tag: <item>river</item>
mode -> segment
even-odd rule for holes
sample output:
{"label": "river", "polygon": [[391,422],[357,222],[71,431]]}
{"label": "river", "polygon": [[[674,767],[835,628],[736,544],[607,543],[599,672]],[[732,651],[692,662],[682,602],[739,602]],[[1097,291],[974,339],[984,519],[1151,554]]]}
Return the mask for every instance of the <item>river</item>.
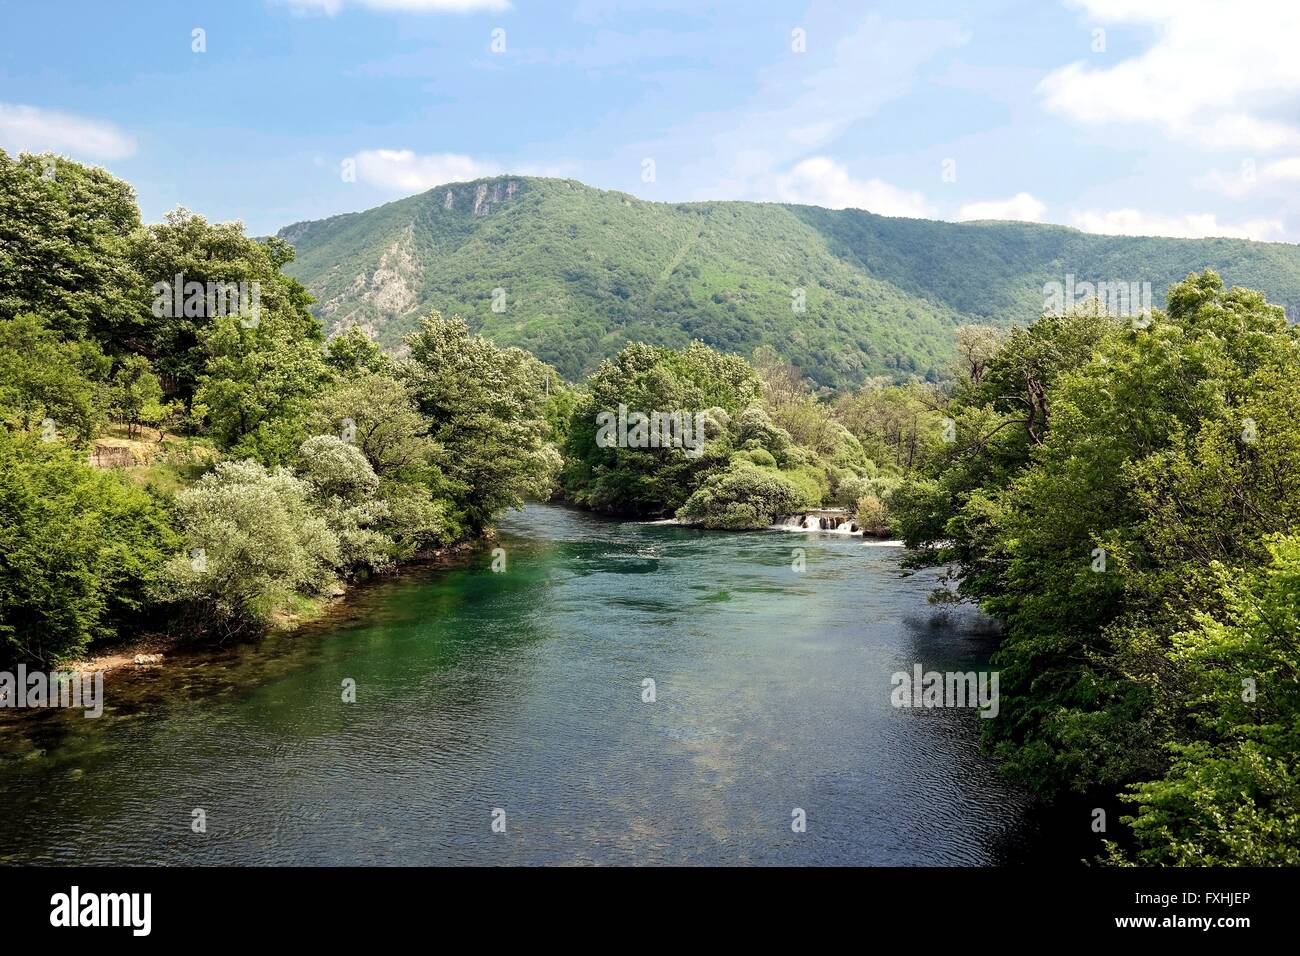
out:
{"label": "river", "polygon": [[[981,717],[972,709],[897,709],[890,704],[890,675],[919,663],[931,671],[985,668],[992,637],[973,611],[940,618],[926,603],[931,574],[900,575],[901,549],[828,534],[703,532],[670,525],[617,522],[560,507],[535,505],[501,523],[504,571],[494,572],[488,546],[455,562],[362,588],[329,620],[253,644],[180,656],[162,668],[107,682],[104,717],[56,710],[0,724],[0,862],[163,864],[983,864],[1023,862],[1041,850],[1033,812],[976,747]],[[356,703],[343,702],[345,681],[355,681]]]}

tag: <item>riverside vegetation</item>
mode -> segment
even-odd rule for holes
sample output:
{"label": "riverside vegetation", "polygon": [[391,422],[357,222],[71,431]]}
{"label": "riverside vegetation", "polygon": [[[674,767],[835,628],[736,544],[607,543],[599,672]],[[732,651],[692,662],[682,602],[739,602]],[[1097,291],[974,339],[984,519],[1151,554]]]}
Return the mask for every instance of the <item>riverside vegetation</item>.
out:
{"label": "riverside vegetation", "polygon": [[[702,344],[624,344],[577,385],[525,350],[496,344],[461,319],[428,311],[394,357],[356,326],[326,337],[304,286],[285,273],[296,252],[283,238],[250,239],[238,224],[213,224],[183,210],[145,226],[128,184],[62,158],[0,155],[0,657],[43,665],[78,660],[93,646],[153,630],[220,639],[285,626],[314,613],[341,582],[386,572],[417,556],[486,534],[505,510],[551,495],[612,515],[732,529],[760,528],[812,507],[849,508],[866,533],[902,535],[916,563],[948,567],[950,584],[934,601],[974,601],[1001,622],[1001,715],[982,723],[987,743],[1015,778],[1043,795],[1120,793],[1133,806],[1126,833],[1109,848],[1109,863],[1295,864],[1300,861],[1300,647],[1300,341],[1280,308],[1205,271],[1171,287],[1164,308],[1134,323],[1089,304],[1006,331],[982,323],[954,328],[943,373],[901,373],[830,392],[774,347],[760,344],[747,359]],[[605,446],[597,441],[596,415],[617,408],[701,413],[705,439],[697,454],[671,448]],[[188,281],[257,284],[259,315],[157,315],[153,284],[180,274]],[[95,467],[105,446],[124,450],[126,467]]]}

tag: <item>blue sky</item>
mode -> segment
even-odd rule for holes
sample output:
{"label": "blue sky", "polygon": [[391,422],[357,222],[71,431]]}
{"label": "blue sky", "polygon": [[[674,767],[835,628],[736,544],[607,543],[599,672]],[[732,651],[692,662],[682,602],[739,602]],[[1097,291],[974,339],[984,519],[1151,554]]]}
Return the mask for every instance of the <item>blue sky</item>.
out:
{"label": "blue sky", "polygon": [[1063,223],[1098,232],[1186,236],[1221,235],[1300,241],[1300,63],[1292,47],[1300,33],[1300,5],[1291,0],[1027,0],[1023,2],[747,3],[484,0],[226,0],[207,3],[0,0],[0,146],[11,152],[52,150],[106,167],[135,185],[147,221],[180,204],[217,220],[241,219],[258,235],[292,222],[362,209],[445,182],[504,172],[563,176],[660,200],[741,199],[801,202],[945,219],[1016,218]]}

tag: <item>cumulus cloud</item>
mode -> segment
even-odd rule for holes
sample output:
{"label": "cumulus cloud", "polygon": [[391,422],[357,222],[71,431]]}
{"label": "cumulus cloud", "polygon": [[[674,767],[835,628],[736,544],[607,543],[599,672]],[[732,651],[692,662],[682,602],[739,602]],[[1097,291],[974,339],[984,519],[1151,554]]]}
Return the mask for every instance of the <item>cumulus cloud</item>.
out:
{"label": "cumulus cloud", "polygon": [[1000,200],[979,201],[962,205],[957,218],[962,221],[977,220],[1012,220],[1032,222],[1041,222],[1047,205],[1027,192],[1021,192],[1008,199]]}
{"label": "cumulus cloud", "polygon": [[1086,125],[1113,122],[1151,125],[1207,149],[1247,149],[1263,151],[1300,145],[1300,129],[1292,120],[1300,94],[1300,59],[1294,55],[1295,36],[1300,35],[1300,5],[1291,0],[1071,0],[1095,22],[1155,28],[1157,38],[1144,52],[1107,67],[1105,55],[1070,64],[1049,74],[1039,86],[1048,107]]}
{"label": "cumulus cloud", "polygon": [[411,150],[376,149],[361,151],[351,157],[359,181],[390,191],[405,193],[421,192],[443,183],[465,181],[498,174],[502,171],[496,164],[456,153],[418,154]]}
{"label": "cumulus cloud", "polygon": [[827,157],[813,157],[800,162],[776,181],[777,194],[782,202],[816,205],[832,209],[857,208],[888,216],[922,218],[932,214],[920,192],[903,190],[876,178],[863,180],[852,177],[845,166]]}
{"label": "cumulus cloud", "polygon": [[1284,231],[1282,221],[1274,219],[1255,219],[1234,224],[1219,224],[1216,214],[1198,213],[1172,216],[1144,213],[1131,208],[1104,211],[1090,210],[1073,213],[1073,224],[1089,233],[1135,236],[1158,236],[1180,238],[1197,238],[1216,237],[1250,239],[1265,241],[1280,238]]}
{"label": "cumulus cloud", "polygon": [[0,103],[0,145],[11,152],[58,152],[91,159],[111,160],[124,158],[136,152],[136,144],[133,138],[110,123],[31,106]]}
{"label": "cumulus cloud", "polygon": [[333,17],[338,14],[345,5],[363,7],[379,11],[421,14],[489,12],[501,12],[511,9],[510,0],[279,0],[297,14],[320,14]]}

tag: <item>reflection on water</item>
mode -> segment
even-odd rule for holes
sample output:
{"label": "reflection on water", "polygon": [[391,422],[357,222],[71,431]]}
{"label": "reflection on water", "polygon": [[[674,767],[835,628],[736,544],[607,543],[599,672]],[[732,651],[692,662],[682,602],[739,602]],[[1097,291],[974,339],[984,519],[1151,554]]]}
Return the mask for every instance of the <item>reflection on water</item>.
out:
{"label": "reflection on water", "polygon": [[[254,645],[197,655],[127,680],[109,680],[103,719],[53,711],[0,725],[0,862],[335,864],[522,863],[982,864],[1022,860],[1035,843],[1024,800],[977,751],[978,716],[970,710],[895,710],[889,703],[890,675],[918,663],[940,672],[985,666],[989,638],[972,615],[936,622],[925,601],[932,577],[898,575],[899,552],[842,536],[700,532],[671,525],[618,523],[556,507],[533,506],[501,527],[508,571],[492,574],[486,549],[447,569],[430,570],[365,589],[328,623]],[[195,808],[207,810],[207,834],[190,830]],[[807,832],[791,832],[795,807],[807,811]],[[492,832],[492,809],[505,809],[506,833]],[[357,703],[342,702],[342,682],[356,680]],[[795,547],[806,549],[806,573],[791,570]],[[642,702],[643,679],[654,679],[657,702]]]}

